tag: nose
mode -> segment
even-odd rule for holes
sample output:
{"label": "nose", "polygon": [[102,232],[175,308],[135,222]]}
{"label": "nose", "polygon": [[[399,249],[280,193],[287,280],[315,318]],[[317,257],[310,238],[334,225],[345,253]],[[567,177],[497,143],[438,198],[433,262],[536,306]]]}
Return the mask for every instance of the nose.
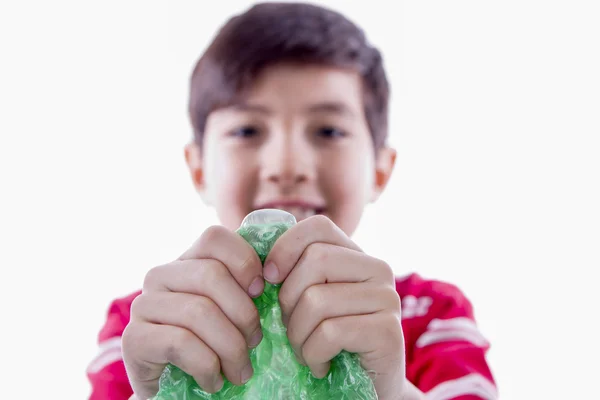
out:
{"label": "nose", "polygon": [[265,147],[263,154],[263,179],[271,183],[279,185],[282,190],[290,189],[311,179],[313,175],[314,164],[311,160],[313,159],[310,148],[300,140],[296,140],[291,137],[282,135]]}

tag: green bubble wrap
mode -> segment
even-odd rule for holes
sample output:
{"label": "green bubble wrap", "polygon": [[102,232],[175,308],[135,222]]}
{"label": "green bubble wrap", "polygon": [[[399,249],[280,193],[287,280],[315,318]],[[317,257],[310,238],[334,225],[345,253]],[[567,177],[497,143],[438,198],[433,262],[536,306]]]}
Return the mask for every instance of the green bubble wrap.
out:
{"label": "green bubble wrap", "polygon": [[[375,400],[377,397],[372,380],[361,366],[357,355],[346,352],[342,352],[332,360],[330,370],[324,378],[316,379],[311,373],[309,368],[298,363],[286,335],[286,328],[282,322],[280,305],[278,300],[279,286],[267,283],[263,295],[253,300],[260,314],[260,321],[263,332],[263,339],[257,347],[249,350],[250,359],[254,368],[254,375],[245,385],[237,386],[226,380],[222,389],[218,393],[210,394],[202,390],[192,377],[173,365],[167,365],[159,381],[159,391],[153,400],[193,400],[197,399],[258,400],[296,399],[351,400]],[[255,249],[263,263],[276,240],[290,227],[296,223],[295,219],[291,214],[278,210],[259,210],[248,215],[237,232]]]}

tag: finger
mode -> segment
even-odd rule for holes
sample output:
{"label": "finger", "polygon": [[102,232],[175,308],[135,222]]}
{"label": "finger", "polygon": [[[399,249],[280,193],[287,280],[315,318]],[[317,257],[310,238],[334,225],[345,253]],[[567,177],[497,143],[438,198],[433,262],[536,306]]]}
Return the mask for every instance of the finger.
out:
{"label": "finger", "polygon": [[[152,296],[138,297],[139,301],[134,304],[136,315],[143,315],[149,323],[178,326],[191,332],[206,344],[219,358],[222,371],[231,382],[238,385],[248,380],[253,373],[248,353],[248,346],[243,336],[239,331],[212,300],[206,297],[182,293],[161,292],[152,294]],[[203,364],[202,358],[196,361]]]}
{"label": "finger", "polygon": [[260,295],[264,287],[263,272],[262,264],[255,250],[237,233],[229,230],[221,226],[213,226],[205,230],[200,237],[178,260],[203,259],[215,259],[226,265],[231,274],[244,290],[254,297]]}
{"label": "finger", "polygon": [[[243,334],[249,346],[256,346],[262,337],[259,318],[256,307],[248,295],[235,280],[224,264],[219,261],[209,259],[199,260],[190,259],[176,262],[152,269],[146,276],[144,284],[143,294],[137,298],[134,304],[147,293],[157,293],[166,291],[191,294],[208,297],[214,301],[227,317]],[[166,303],[164,307],[171,307]],[[136,314],[134,309],[131,314]]]}
{"label": "finger", "polygon": [[326,217],[321,215],[317,215],[300,222],[284,233],[275,243],[265,261],[264,278],[272,283],[280,283],[284,281],[299,259],[306,248],[313,243],[326,243],[352,249],[357,251],[361,251],[359,247],[339,228],[330,220]]}
{"label": "finger", "polygon": [[301,358],[302,348],[308,338],[319,325],[324,320],[342,316],[371,314],[385,310],[396,310],[400,313],[400,299],[394,288],[371,283],[329,283],[311,286],[304,292],[290,317],[287,326],[287,334],[291,345],[301,362],[305,363]]}
{"label": "finger", "polygon": [[394,289],[394,273],[390,266],[382,261],[355,250],[323,243],[313,243],[307,247],[296,265],[282,285],[279,296],[284,321],[291,315],[302,294],[310,287],[314,285],[327,283],[377,282],[387,284]]}
{"label": "finger", "polygon": [[356,316],[348,316],[329,319],[322,322],[306,341],[302,349],[302,356],[313,373],[318,378],[324,377],[329,370],[331,360],[343,350],[360,355],[362,367],[367,371],[372,371],[375,375],[374,381],[376,389],[388,387],[396,380],[404,376],[404,341],[399,316],[394,313],[381,312],[379,313]]}
{"label": "finger", "polygon": [[158,385],[159,379],[166,365],[170,363],[176,366],[194,378],[200,387],[209,392],[217,392],[223,385],[223,381],[220,371],[220,364],[218,356],[204,343],[190,331],[184,328],[168,325],[159,325],[138,321],[132,321],[125,330],[123,336],[123,356],[129,380],[136,395],[141,399],[147,399],[153,397],[158,391]]}

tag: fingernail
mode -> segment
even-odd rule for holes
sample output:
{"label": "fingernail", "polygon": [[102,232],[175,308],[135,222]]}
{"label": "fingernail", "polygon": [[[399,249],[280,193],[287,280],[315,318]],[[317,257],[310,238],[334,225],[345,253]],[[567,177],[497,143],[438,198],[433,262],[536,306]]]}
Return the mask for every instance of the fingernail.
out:
{"label": "fingernail", "polygon": [[263,337],[262,330],[259,328],[250,339],[249,346],[253,348],[254,347],[258,346],[258,345],[262,340]]}
{"label": "fingernail", "polygon": [[248,292],[250,296],[254,298],[259,296],[263,292],[264,288],[264,280],[259,276],[254,279],[249,287]]}
{"label": "fingernail", "polygon": [[322,379],[323,378],[328,374],[330,365],[329,363],[324,363],[326,364],[319,365],[312,368],[311,367],[311,372],[314,377],[318,379]]}
{"label": "fingernail", "polygon": [[277,268],[273,262],[269,262],[265,267],[263,273],[264,276],[266,280],[272,283],[276,281],[277,280],[279,276],[279,272]]}
{"label": "fingernail", "polygon": [[248,363],[243,369],[241,373],[241,379],[243,384],[244,384],[249,381],[253,374],[253,369],[250,363]]}
{"label": "fingernail", "polygon": [[217,392],[221,390],[224,384],[224,381],[222,376],[220,375],[222,374],[218,374],[214,381],[214,386],[215,392]]}

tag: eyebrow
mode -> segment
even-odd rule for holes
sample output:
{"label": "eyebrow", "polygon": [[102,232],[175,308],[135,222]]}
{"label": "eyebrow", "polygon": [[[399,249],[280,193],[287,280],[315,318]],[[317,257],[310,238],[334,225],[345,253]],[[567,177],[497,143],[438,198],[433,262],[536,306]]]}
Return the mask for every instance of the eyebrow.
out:
{"label": "eyebrow", "polygon": [[[319,103],[312,104],[306,107],[306,112],[310,114],[319,113],[326,113],[353,116],[353,111],[347,106],[340,102],[328,101]],[[238,111],[247,112],[253,112],[268,115],[273,113],[273,110],[266,106],[258,104],[253,104],[244,102],[240,102],[233,105],[232,108]]]}
{"label": "eyebrow", "polygon": [[352,110],[344,104],[340,102],[324,102],[320,103],[314,104],[307,108],[308,113],[328,113],[333,114],[348,115],[352,116],[353,114]]}
{"label": "eyebrow", "polygon": [[253,104],[251,104],[243,102],[240,102],[233,105],[232,108],[238,111],[253,112],[264,114],[271,114],[272,110],[265,106]]}

